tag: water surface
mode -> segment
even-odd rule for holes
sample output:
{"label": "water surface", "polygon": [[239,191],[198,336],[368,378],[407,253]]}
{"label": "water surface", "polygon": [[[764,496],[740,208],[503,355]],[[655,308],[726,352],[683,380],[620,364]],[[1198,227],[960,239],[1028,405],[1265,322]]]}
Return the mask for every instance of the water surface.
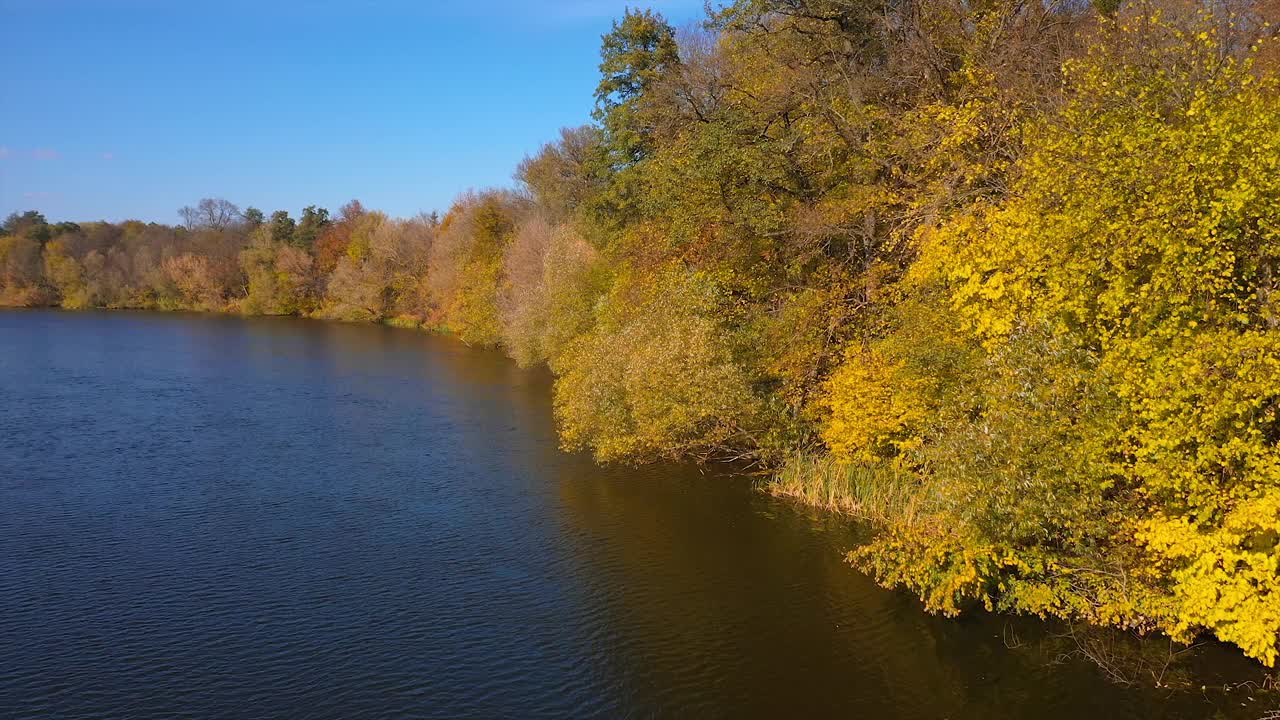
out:
{"label": "water surface", "polygon": [[930,617],[907,595],[882,590],[840,562],[855,539],[846,523],[819,517],[756,493],[745,480],[683,466],[607,467],[557,449],[546,372],[521,370],[502,356],[408,330],[295,320],[128,313],[38,312],[0,312],[0,717],[116,718],[223,717],[775,717],[954,718],[1205,717],[1219,708],[1235,713],[1241,697],[1119,688],[1085,662],[1052,662],[1064,646],[1046,626],[979,615],[957,621]]}

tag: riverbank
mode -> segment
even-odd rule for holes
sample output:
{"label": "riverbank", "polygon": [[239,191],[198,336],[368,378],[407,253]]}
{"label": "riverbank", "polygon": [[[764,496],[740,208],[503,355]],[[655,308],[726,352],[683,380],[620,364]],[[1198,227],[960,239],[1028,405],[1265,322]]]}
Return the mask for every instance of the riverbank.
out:
{"label": "riverbank", "polygon": [[[830,516],[848,518],[863,527],[858,546],[847,548],[846,562],[853,566],[850,571],[868,572],[889,587],[899,584],[878,572],[868,548],[877,548],[876,543],[904,530],[935,538],[943,531],[939,524],[948,499],[923,482],[918,474],[904,468],[887,465],[841,463],[820,455],[796,454],[759,486],[764,492],[796,504],[813,507]],[[1139,628],[1151,638],[1143,640],[1114,627],[1124,623],[1097,623],[1097,630],[1081,625],[1064,627],[1060,655],[1077,656],[1097,664],[1111,679],[1124,684],[1191,690],[1204,676],[1203,671],[1188,671],[1187,660],[1195,654],[1188,646],[1160,640],[1157,628]],[[918,589],[928,611],[949,615],[994,610],[1019,615],[1053,616],[1023,607],[987,603],[973,597],[950,608],[931,606],[925,587]],[[1237,674],[1232,678],[1215,675],[1219,688],[1235,691],[1255,690],[1265,696],[1275,691],[1275,676],[1259,668],[1253,673]],[[441,336],[452,336],[446,329],[431,327],[411,318],[389,318],[373,324]],[[215,313],[170,307],[166,312],[194,312],[231,317],[252,317],[232,312]],[[1089,617],[1069,616],[1062,619],[1076,623],[1094,621]],[[159,309],[130,308],[121,310],[144,313]],[[332,321],[315,317],[306,319],[323,323]]]}
{"label": "riverbank", "polygon": [[909,589],[932,611],[950,616],[978,607],[1166,634],[1184,644],[1215,637],[1269,668],[1280,662],[1280,290],[1280,55],[1269,8],[1175,7],[1156,2],[977,5],[868,6],[837,2],[761,3],[742,0],[708,16],[705,35],[682,37],[658,12],[627,10],[602,39],[595,123],[564,130],[517,165],[514,186],[461,193],[447,210],[398,219],[351,201],[337,211],[306,204],[297,218],[209,197],[179,211],[183,224],[50,222],[36,210],[7,217],[0,240],[0,297],[62,307],[153,306],[433,326],[474,347],[499,347],[523,367],[546,366],[554,373],[553,408],[561,446],[611,463],[733,459],[778,473],[789,493],[874,516],[881,531],[851,559],[885,585]]}
{"label": "riverbank", "polygon": [[[431,335],[361,324],[144,312],[45,312],[0,313],[0,339],[13,428],[0,439],[12,471],[0,477],[3,563],[0,580],[12,607],[0,657],[0,708],[15,696],[47,715],[78,718],[80,709],[217,715],[254,697],[265,712],[303,706],[324,692],[323,716],[433,712],[507,714],[675,715],[707,709],[743,717],[855,713],[898,720],[1007,717],[1226,718],[1256,720],[1267,707],[1258,666],[1216,644],[1181,652],[1169,644],[977,611],[957,620],[928,615],[909,594],[882,590],[841,558],[866,538],[847,517],[774,500],[718,466],[597,464],[587,454],[559,452],[545,372],[521,370],[500,354]],[[1081,653],[1097,654],[1128,687],[1114,686]],[[49,693],[62,667],[78,670]],[[493,678],[497,660],[519,671]],[[57,644],[23,641],[54,632]],[[316,662],[330,680],[315,687]]]}

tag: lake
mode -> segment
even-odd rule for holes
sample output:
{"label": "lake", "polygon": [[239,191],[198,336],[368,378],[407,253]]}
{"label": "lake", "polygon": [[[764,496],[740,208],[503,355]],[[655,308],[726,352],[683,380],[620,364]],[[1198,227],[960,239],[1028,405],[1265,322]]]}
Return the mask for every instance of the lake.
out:
{"label": "lake", "polygon": [[[1181,718],[1239,712],[1244,695],[1119,687],[1089,662],[1066,656],[1074,647],[1057,627],[977,613],[957,620],[929,616],[910,595],[881,589],[841,561],[858,536],[851,524],[767,497],[740,475],[682,465],[606,466],[558,450],[551,410],[551,380],[545,370],[523,370],[501,355],[416,331],[291,319],[120,312],[0,312],[0,718],[558,717]],[[1228,678],[1257,669],[1212,646],[1192,657],[1190,672]]]}

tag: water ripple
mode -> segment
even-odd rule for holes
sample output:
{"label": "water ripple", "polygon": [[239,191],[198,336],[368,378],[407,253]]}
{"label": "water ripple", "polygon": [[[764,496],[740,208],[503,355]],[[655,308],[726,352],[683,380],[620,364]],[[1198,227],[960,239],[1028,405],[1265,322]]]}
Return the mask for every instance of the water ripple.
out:
{"label": "water ripple", "polygon": [[1040,657],[1006,649],[994,619],[950,621],[924,616],[910,597],[880,590],[840,562],[853,535],[756,495],[740,481],[680,467],[604,468],[556,449],[545,374],[518,370],[502,357],[401,330],[317,323],[127,314],[2,313],[0,343],[6,354],[0,396],[0,718],[721,717],[1146,717],[1201,717],[1214,708],[1201,700],[1117,690],[1086,666],[1049,667]]}

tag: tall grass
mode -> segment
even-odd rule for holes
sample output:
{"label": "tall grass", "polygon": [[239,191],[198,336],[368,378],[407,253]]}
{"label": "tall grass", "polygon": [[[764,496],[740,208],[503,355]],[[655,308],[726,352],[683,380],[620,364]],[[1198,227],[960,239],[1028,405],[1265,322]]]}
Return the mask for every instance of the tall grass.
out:
{"label": "tall grass", "polygon": [[398,316],[384,318],[380,321],[384,324],[393,327],[409,329],[417,329],[422,327],[423,323],[421,319],[417,317],[409,315],[396,315]]}
{"label": "tall grass", "polygon": [[913,525],[922,520],[934,504],[928,491],[915,473],[884,464],[841,463],[826,455],[804,453],[793,456],[775,476],[764,484],[764,489],[776,496],[794,499],[809,505],[845,514],[876,524]]}

